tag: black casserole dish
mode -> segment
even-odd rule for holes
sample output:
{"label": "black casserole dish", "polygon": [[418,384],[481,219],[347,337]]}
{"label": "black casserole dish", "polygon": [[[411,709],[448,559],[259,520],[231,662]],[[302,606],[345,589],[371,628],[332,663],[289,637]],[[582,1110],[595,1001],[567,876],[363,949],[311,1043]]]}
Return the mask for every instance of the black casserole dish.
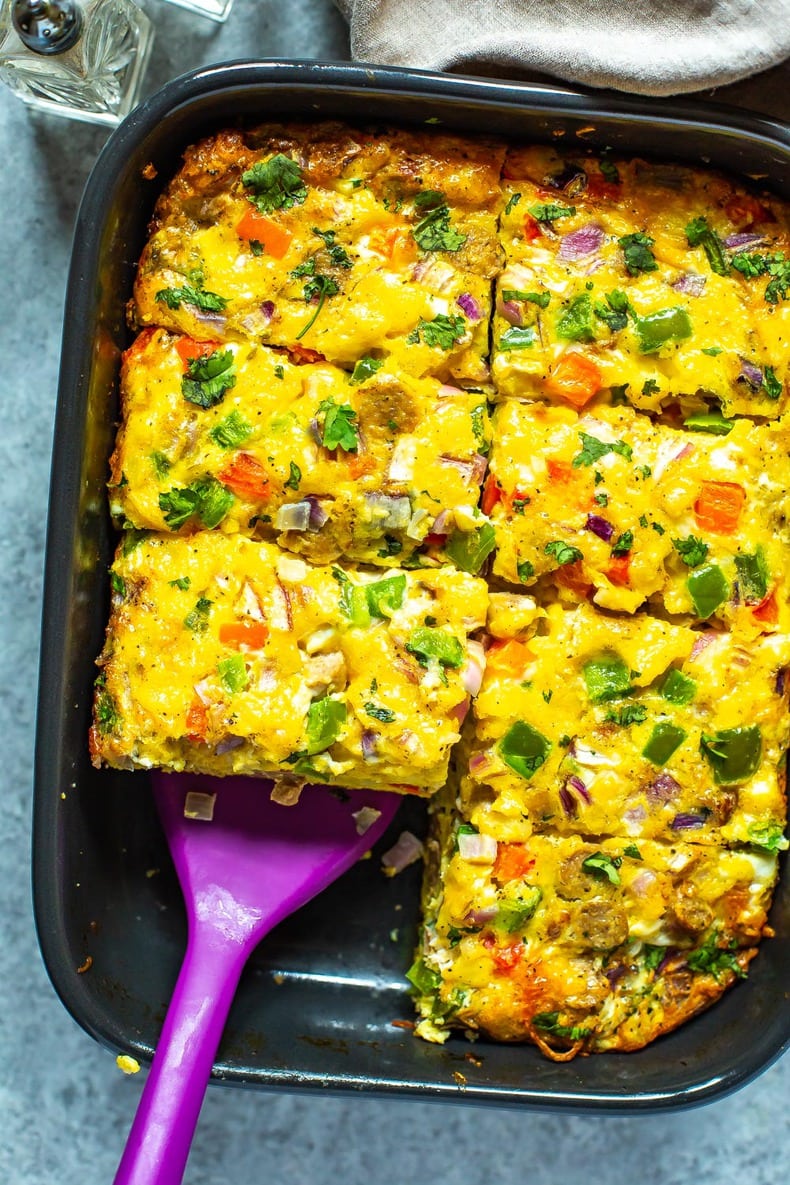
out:
{"label": "black casserole dish", "polygon": [[[421,125],[428,121],[458,131],[546,141],[553,138],[710,165],[762,179],[778,194],[790,199],[790,130],[778,124],[735,112],[574,93],[561,88],[525,87],[406,71],[342,65],[263,62],[214,67],[173,81],[129,117],[112,137],[94,169],[79,213],[67,300],[50,503],[37,746],[34,863],[35,908],[42,950],[55,987],[72,1015],[99,1041],[139,1057],[151,1057],[186,941],[183,910],[144,776],[91,768],[87,745],[95,657],[101,646],[108,608],[108,568],[113,546],[104,486],[117,409],[112,399],[120,352],[129,342],[123,313],[156,195],[177,168],[185,145],[222,127],[263,118],[327,118]],[[391,1022],[413,1015],[403,976],[411,957],[419,915],[419,871],[415,866],[390,882],[382,877],[374,855],[270,936],[254,956],[241,984],[214,1070],[217,1079],[250,1085],[344,1089],[501,1103],[636,1112],[708,1101],[746,1082],[778,1056],[790,1040],[790,886],[782,875],[771,917],[777,937],[764,943],[750,976],[704,1015],[638,1053],[578,1059],[569,1065],[549,1063],[533,1048],[452,1039],[444,1048],[425,1044]],[[394,828],[424,829],[423,807],[404,803]]]}

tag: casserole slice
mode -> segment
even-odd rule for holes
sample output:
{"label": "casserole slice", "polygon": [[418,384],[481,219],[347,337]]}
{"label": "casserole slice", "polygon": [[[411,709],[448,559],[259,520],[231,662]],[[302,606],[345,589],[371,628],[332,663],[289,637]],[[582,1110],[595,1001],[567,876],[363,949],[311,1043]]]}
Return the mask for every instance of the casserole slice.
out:
{"label": "casserole slice", "polygon": [[773,850],[781,843],[785,819],[785,754],[790,736],[785,669],[790,659],[790,637],[779,633],[746,639],[729,632],[675,625],[642,613],[632,618],[606,614],[585,605],[569,611],[555,603],[539,609],[531,598],[492,593],[485,675],[473,708],[474,727],[466,738],[466,772],[461,784],[461,805],[468,822],[507,841],[519,841],[546,827],[556,832],[691,841],[700,844],[753,844]]}
{"label": "casserole slice", "polygon": [[125,768],[158,768],[214,774],[271,775],[293,789],[306,781],[430,794],[445,782],[449,754],[470,701],[467,687],[479,678],[481,649],[468,635],[485,621],[487,594],[483,581],[446,567],[423,572],[361,572],[353,568],[315,567],[269,544],[208,530],[186,538],[128,533],[112,568],[113,603],[96,691],[91,744],[93,764]]}
{"label": "casserole slice", "polygon": [[490,471],[482,503],[497,532],[493,575],[570,603],[590,597],[602,608],[631,613],[645,603],[657,610],[723,624],[747,634],[789,629],[787,575],[790,568],[790,536],[785,476],[790,458],[790,435],[786,421],[756,424],[744,417],[725,422],[723,433],[706,431],[707,415],[664,423],[627,407],[600,406],[579,413],[572,408],[509,400],[495,409]]}
{"label": "casserole slice", "polygon": [[726,850],[675,841],[671,843],[613,837],[586,840],[579,836],[535,835],[522,842],[503,842],[493,825],[477,832],[459,817],[446,797],[439,813],[434,856],[425,876],[423,942],[409,974],[417,993],[418,1035],[442,1042],[452,1027],[481,1032],[500,1041],[532,1041],[549,1057],[563,1062],[581,1052],[635,1051],[712,1004],[731,985],[745,976],[762,937],[771,934],[766,917],[776,876],[777,855],[752,849]]}
{"label": "casserole slice", "polygon": [[728,415],[741,414],[775,418],[787,408],[788,362],[786,344],[790,327],[790,239],[786,205],[769,195],[757,196],[740,184],[707,169],[558,151],[545,145],[510,149],[505,164],[505,206],[501,235],[507,263],[497,282],[497,314],[494,326],[493,374],[500,396],[519,396],[584,406],[598,395],[603,402],[622,397],[641,409],[656,409],[682,397],[698,397]]}
{"label": "casserole slice", "polygon": [[501,206],[500,175],[505,146],[494,141],[399,129],[354,129],[336,122],[312,125],[265,126],[249,132],[225,131],[186,150],[185,163],[157,204],[151,235],[140,261],[131,314],[139,327],[158,325],[199,338],[250,339],[289,349],[296,360],[325,359],[351,370],[364,359],[397,356],[399,368],[417,376],[428,374],[473,387],[486,381],[492,279],[501,264],[496,222]]}
{"label": "casserole slice", "polygon": [[[456,553],[467,570],[477,570],[484,557],[476,547],[477,503],[490,440],[486,397],[428,378],[417,379],[379,365],[358,378],[326,362],[295,365],[286,353],[246,342],[199,341],[161,329],[144,330],[124,356],[121,380],[123,420],[110,466],[112,514],[135,527],[188,534],[204,527],[272,539],[318,564],[341,558],[382,566],[421,563],[434,566]],[[493,546],[493,530],[488,526],[487,546]]]}

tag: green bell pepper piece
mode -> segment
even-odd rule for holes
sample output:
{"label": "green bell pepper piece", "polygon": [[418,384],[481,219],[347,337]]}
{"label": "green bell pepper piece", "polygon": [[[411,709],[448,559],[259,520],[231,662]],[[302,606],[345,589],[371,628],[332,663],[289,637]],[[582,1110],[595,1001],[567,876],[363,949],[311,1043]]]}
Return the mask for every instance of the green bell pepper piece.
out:
{"label": "green bell pepper piece", "polygon": [[417,657],[421,665],[427,665],[432,658],[444,667],[459,668],[464,660],[464,649],[458,639],[453,635],[443,630],[426,627],[421,627],[412,631],[406,649]]}
{"label": "green bell pepper piece", "polygon": [[364,586],[368,610],[371,616],[381,618],[389,617],[402,606],[406,585],[406,578],[404,574],[399,574]]}
{"label": "green bell pepper piece", "polygon": [[660,310],[644,317],[636,317],[634,321],[640,352],[646,354],[657,352],[669,341],[678,341],[690,337],[692,333],[692,324],[687,310],[680,306]]}
{"label": "green bell pepper piece", "polygon": [[745,781],[753,775],[759,767],[762,754],[762,741],[760,729],[757,725],[750,725],[721,730],[713,734],[703,734],[700,745],[700,750],[712,766],[715,782],[719,785],[732,785]]}
{"label": "green bell pepper piece", "polygon": [[660,693],[665,700],[676,705],[685,705],[691,702],[696,694],[697,686],[695,681],[678,670],[673,668],[668,673],[660,689]]}
{"label": "green bell pepper piece", "polygon": [[512,725],[499,744],[499,752],[505,764],[527,780],[543,765],[552,747],[551,741],[529,723],[522,721],[518,721]]}
{"label": "green bell pepper piece", "polygon": [[660,721],[654,728],[642,752],[642,756],[657,766],[664,766],[688,735],[685,730],[669,721]]}
{"label": "green bell pepper piece", "polygon": [[706,619],[712,615],[729,597],[730,589],[727,581],[720,567],[714,564],[707,564],[692,571],[685,582],[696,612],[701,618]]}
{"label": "green bell pepper piece", "polygon": [[307,754],[311,755],[319,753],[330,747],[336,740],[347,717],[346,704],[327,696],[310,704],[306,718]]}
{"label": "green bell pepper piece", "polygon": [[584,665],[583,671],[589,697],[593,703],[611,700],[628,694],[632,691],[629,669],[619,656],[611,651],[590,660]]}
{"label": "green bell pepper piece", "polygon": [[496,534],[492,523],[484,523],[479,529],[469,532],[455,531],[451,536],[445,548],[447,556],[460,568],[464,571],[475,574],[479,571],[488,555],[493,551],[496,545]]}
{"label": "green bell pepper piece", "polygon": [[692,430],[706,432],[710,434],[725,436],[730,433],[735,424],[734,420],[726,419],[719,413],[708,413],[704,414],[697,414],[687,417],[683,422],[683,427]]}
{"label": "green bell pepper piece", "polygon": [[589,293],[584,293],[572,299],[557,320],[556,325],[557,336],[565,340],[590,342],[595,339],[593,309]]}

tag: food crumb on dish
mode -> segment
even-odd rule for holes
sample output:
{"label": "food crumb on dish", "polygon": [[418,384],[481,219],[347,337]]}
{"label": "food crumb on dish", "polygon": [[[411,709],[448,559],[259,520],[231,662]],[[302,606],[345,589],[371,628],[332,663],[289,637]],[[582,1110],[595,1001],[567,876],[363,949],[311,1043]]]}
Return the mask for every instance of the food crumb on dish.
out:
{"label": "food crumb on dish", "polygon": [[116,1066],[126,1075],[132,1075],[138,1073],[141,1068],[139,1062],[134,1058],[128,1055],[118,1055],[116,1058]]}
{"label": "food crumb on dish", "polygon": [[186,794],[184,808],[184,817],[195,820],[212,821],[216,799],[216,794],[208,794],[203,792],[191,791]]}

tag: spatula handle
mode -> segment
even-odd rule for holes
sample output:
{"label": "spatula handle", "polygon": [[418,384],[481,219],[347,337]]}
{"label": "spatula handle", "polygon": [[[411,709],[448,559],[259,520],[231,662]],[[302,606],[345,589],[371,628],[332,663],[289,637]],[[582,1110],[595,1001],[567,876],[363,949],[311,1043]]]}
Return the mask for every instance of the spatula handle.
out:
{"label": "spatula handle", "polygon": [[253,944],[232,939],[209,924],[197,922],[192,929],[184,959],[147,1080],[113,1185],[178,1185],[182,1180],[192,1140],[216,1053],[243,966]]}

